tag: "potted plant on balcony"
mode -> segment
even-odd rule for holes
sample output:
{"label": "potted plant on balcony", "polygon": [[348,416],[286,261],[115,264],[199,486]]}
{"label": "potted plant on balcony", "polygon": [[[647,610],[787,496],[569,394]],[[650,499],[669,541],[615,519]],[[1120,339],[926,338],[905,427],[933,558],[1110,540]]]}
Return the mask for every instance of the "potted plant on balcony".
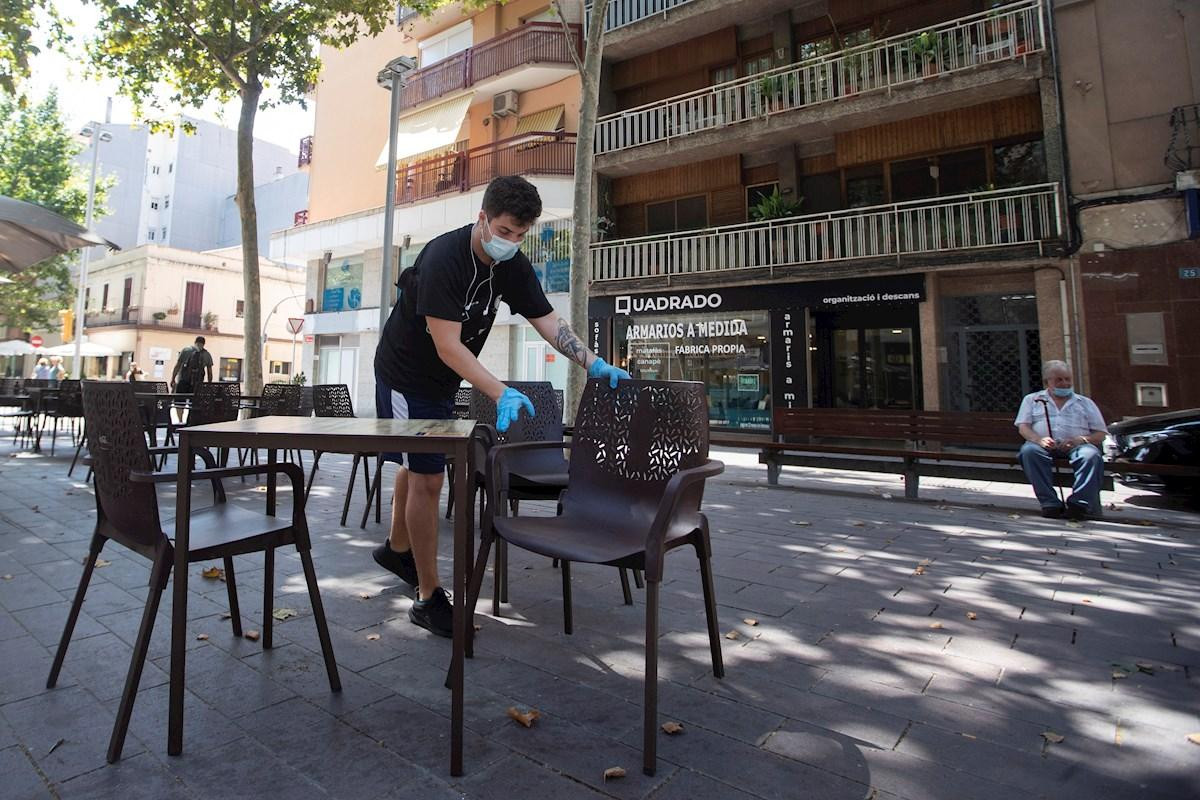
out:
{"label": "potted plant on balcony", "polygon": [[[759,222],[768,222],[798,215],[803,201],[803,197],[798,197],[794,200],[786,197],[776,188],[772,193],[759,199],[749,210],[751,220]],[[785,256],[791,239],[795,232],[788,228],[780,226],[770,226],[773,255],[772,264],[785,264],[788,260]]]}
{"label": "potted plant on balcony", "polygon": [[156,325],[161,323],[167,317],[167,313],[164,311],[155,311],[151,315]]}
{"label": "potted plant on balcony", "polygon": [[218,321],[218,317],[213,311],[208,311],[203,314],[202,322],[205,330],[215,330]]}
{"label": "potted plant on balcony", "polygon": [[909,55],[911,68],[914,74],[918,73],[927,77],[935,75],[939,72],[939,52],[942,47],[937,33],[931,30],[927,30],[909,38],[905,43],[905,47]]}

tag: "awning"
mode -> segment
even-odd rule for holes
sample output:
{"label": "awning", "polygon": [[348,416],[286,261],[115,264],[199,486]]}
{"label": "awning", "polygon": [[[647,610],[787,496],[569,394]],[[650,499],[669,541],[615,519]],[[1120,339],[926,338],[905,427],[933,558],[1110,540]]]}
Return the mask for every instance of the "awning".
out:
{"label": "awning", "polygon": [[[403,161],[415,155],[448,147],[458,141],[461,127],[475,93],[471,92],[445,102],[400,118],[396,144],[397,161]],[[386,141],[375,164],[377,168],[386,167],[388,154]]]}
{"label": "awning", "polygon": [[514,136],[535,132],[550,132],[560,130],[563,126],[563,120],[565,113],[565,105],[560,105],[519,117]]}

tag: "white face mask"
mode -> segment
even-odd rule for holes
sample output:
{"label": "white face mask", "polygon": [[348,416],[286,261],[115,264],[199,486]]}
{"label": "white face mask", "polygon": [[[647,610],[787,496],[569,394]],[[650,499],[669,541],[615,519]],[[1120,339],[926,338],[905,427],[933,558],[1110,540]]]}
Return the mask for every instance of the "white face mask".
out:
{"label": "white face mask", "polygon": [[497,263],[505,261],[513,257],[519,249],[520,244],[494,235],[485,215],[480,233],[486,230],[486,240],[481,234],[481,244],[485,253]]}

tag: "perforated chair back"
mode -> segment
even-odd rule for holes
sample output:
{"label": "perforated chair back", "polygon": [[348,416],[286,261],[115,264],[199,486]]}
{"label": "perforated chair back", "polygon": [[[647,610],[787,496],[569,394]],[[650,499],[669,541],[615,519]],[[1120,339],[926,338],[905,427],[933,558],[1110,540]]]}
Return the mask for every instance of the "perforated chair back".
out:
{"label": "perforated chair back", "polygon": [[80,380],[64,380],[60,382],[58,397],[55,407],[56,415],[63,418],[77,418],[83,416],[83,407]]}
{"label": "perforated chair back", "polygon": [[[700,466],[708,460],[709,436],[707,400],[704,383],[694,382],[623,380],[612,390],[606,380],[588,380],[576,417],[570,461],[568,489],[563,499],[565,514],[577,509],[586,513],[640,519],[644,525],[655,517],[665,485],[679,470]],[[702,484],[675,517],[677,524],[698,525]]]}
{"label": "perforated chair back", "polygon": [[259,416],[277,415],[284,416],[301,416],[302,395],[301,386],[292,384],[268,384],[263,387],[262,396],[258,412]]}
{"label": "perforated chair back", "polygon": [[314,414],[318,417],[355,417],[353,406],[348,384],[318,384],[313,387]]}
{"label": "perforated chair back", "polygon": [[455,419],[470,419],[471,403],[471,398],[474,391],[471,387],[457,389],[455,394],[454,403],[452,414]]}
{"label": "perforated chair back", "polygon": [[128,383],[130,383],[136,393],[144,393],[169,394],[169,384],[165,381],[158,381],[136,380]]}
{"label": "perforated chair back", "polygon": [[207,382],[196,385],[187,419],[187,426],[203,425],[237,420],[239,411],[240,385],[236,382]]}
{"label": "perforated chair back", "polygon": [[[542,441],[563,441],[563,417],[561,393],[548,382],[532,382],[510,381],[505,384],[530,398],[536,413],[532,419],[524,411],[510,425],[506,433],[497,433],[497,444]],[[567,465],[561,451],[549,449],[515,454],[510,461],[510,473],[522,476],[559,474],[565,476]],[[469,418],[485,424],[495,425],[497,416],[496,404],[488,395],[476,389],[472,391]],[[476,466],[481,473],[485,467],[485,461],[476,454]]]}
{"label": "perforated chair back", "polygon": [[153,468],[141,424],[134,387],[126,382],[85,381],[81,387],[88,448],[94,462],[95,489],[101,514],[100,533],[144,554],[162,544],[164,537],[153,483],[134,482],[129,478],[132,470],[151,472]]}

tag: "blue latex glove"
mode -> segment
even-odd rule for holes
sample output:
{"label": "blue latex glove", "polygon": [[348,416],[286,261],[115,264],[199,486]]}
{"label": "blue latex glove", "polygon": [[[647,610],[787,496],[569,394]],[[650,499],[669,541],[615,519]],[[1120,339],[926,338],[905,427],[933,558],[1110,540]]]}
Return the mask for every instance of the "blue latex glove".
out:
{"label": "blue latex glove", "polygon": [[512,422],[518,418],[522,408],[527,411],[530,418],[535,417],[535,409],[529,398],[514,388],[507,387],[497,403],[497,417],[496,428],[498,432],[503,433],[507,431]]}
{"label": "blue latex glove", "polygon": [[608,364],[604,359],[597,357],[589,367],[587,373],[590,378],[608,378],[610,384],[610,388],[615,389],[619,379],[631,379],[632,377],[628,372],[623,369]]}

